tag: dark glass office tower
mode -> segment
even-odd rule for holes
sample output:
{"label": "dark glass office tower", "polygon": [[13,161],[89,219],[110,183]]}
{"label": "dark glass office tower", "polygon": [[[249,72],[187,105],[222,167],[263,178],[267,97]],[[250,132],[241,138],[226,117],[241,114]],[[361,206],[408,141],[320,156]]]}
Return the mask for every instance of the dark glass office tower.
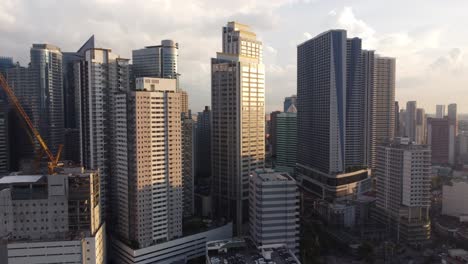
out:
{"label": "dark glass office tower", "polygon": [[298,137],[297,172],[303,187],[319,197],[332,199],[347,196],[366,191],[371,187],[365,162],[365,154],[366,150],[364,142],[365,136],[365,92],[361,40],[357,38],[347,39],[346,30],[329,30],[303,43],[298,46],[298,67],[297,71],[298,84],[297,95],[298,99],[297,106]]}

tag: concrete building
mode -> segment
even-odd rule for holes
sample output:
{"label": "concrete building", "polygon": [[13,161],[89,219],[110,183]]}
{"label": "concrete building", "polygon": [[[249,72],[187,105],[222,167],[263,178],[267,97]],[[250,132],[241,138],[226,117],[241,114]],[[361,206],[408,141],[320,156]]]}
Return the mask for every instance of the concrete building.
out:
{"label": "concrete building", "polygon": [[449,164],[454,165],[456,160],[456,141],[458,133],[458,122],[457,109],[457,105],[455,104],[449,104],[448,107],[448,115],[447,115],[449,122]]}
{"label": "concrete building", "polygon": [[446,106],[444,105],[436,105],[436,114],[435,118],[443,118],[445,117],[446,109],[445,110]]}
{"label": "concrete building", "polygon": [[376,186],[377,196],[375,217],[377,221],[386,226],[391,235],[396,241],[414,245],[419,245],[428,242],[430,238],[430,224],[429,211],[431,203],[430,195],[431,169],[431,151],[430,147],[423,145],[415,145],[406,138],[400,138],[394,142],[383,145],[378,148],[377,158],[376,175],[377,179]]}
{"label": "concrete building", "polygon": [[209,106],[205,106],[205,109],[201,112],[198,113],[197,124],[197,146],[196,148],[197,152],[196,180],[194,181],[198,182],[198,179],[211,177],[211,111]]}
{"label": "concrete building", "polygon": [[285,244],[274,244],[257,247],[253,242],[247,239],[238,238],[236,239],[231,239],[212,241],[206,242],[206,264],[234,264],[239,262],[248,264],[263,263],[279,263],[300,264],[300,262],[294,254],[287,248]]}
{"label": "concrete building", "polygon": [[[293,175],[296,164],[297,146],[297,113],[289,112],[281,113],[276,116],[276,150],[277,152],[276,157],[275,170],[289,173]],[[292,105],[290,109],[293,107]]]}
{"label": "concrete building", "polygon": [[467,164],[468,166],[468,131],[462,131],[458,136],[458,154],[459,162],[462,164]]}
{"label": "concrete building", "polygon": [[[182,113],[183,116],[181,121],[182,141],[182,175],[183,197],[183,217],[189,217],[194,215],[195,207],[195,198],[194,194],[195,186],[195,158],[196,154],[195,143],[194,141],[196,137],[196,122],[192,118],[190,110],[189,109],[187,114]],[[181,95],[183,98],[183,94],[181,91]]]}
{"label": "concrete building", "polygon": [[406,130],[405,136],[409,138],[412,142],[416,140],[416,127],[417,109],[417,105],[416,101],[409,101],[407,102],[405,118],[406,118],[405,126]]}
{"label": "concrete building", "polygon": [[415,130],[416,128],[415,135],[415,140],[416,144],[426,144],[427,142],[426,138],[427,136],[427,121],[426,117],[425,110],[421,108],[417,108],[416,113],[416,125]]}
{"label": "concrete building", "polygon": [[299,191],[296,182],[291,176],[286,173],[275,172],[270,169],[258,169],[252,175],[250,179],[250,218],[249,222],[250,226],[250,236],[257,247],[274,244],[285,244],[293,253],[298,254],[299,250]]}
{"label": "concrete building", "polygon": [[212,155],[212,184],[213,206],[215,216],[233,219],[237,234],[242,234],[242,224],[248,222],[248,199],[249,195],[248,186],[250,173],[256,169],[264,167],[265,151],[265,69],[262,59],[262,43],[256,38],[256,34],[248,26],[235,22],[229,22],[222,30],[222,52],[217,53],[217,58],[211,59],[212,131],[212,139],[211,143]]}
{"label": "concrete building", "polygon": [[178,79],[178,43],[172,40],[162,40],[160,45],[152,46],[148,46],[142,49],[132,51],[133,73],[135,77],[150,77],[165,78]]}
{"label": "concrete building", "polygon": [[298,67],[297,138],[298,142],[297,167],[297,173],[302,186],[308,191],[321,198],[335,198],[353,195],[357,190],[362,190],[364,185],[370,187],[368,172],[365,161],[366,154],[365,141],[365,91],[361,42],[359,38],[347,39],[345,30],[332,30],[323,33],[303,43],[298,46]]}
{"label": "concrete building", "polygon": [[0,179],[0,202],[3,210],[0,219],[3,224],[0,230],[0,249],[0,263],[62,263],[66,262],[75,263],[106,263],[106,249],[105,226],[100,217],[99,190],[99,175],[93,171],[86,171],[82,168],[65,168],[57,175],[23,175],[5,176]]}
{"label": "concrete building", "polygon": [[99,170],[100,176],[100,194],[103,217],[111,215],[111,202],[117,202],[116,197],[110,197],[118,192],[116,191],[110,191],[116,187],[111,184],[116,184],[117,181],[111,180],[112,175],[112,171],[115,167],[110,164],[116,156],[113,147],[113,140],[116,130],[113,123],[115,98],[116,93],[129,90],[129,70],[128,59],[121,58],[117,55],[112,53],[110,49],[105,49],[95,48],[93,49],[87,49],[84,53],[84,59],[76,61],[73,66],[75,86],[75,105],[77,128],[79,131],[79,140],[76,144],[80,145],[80,163],[90,169]]}
{"label": "concrete building", "polygon": [[189,261],[206,255],[207,244],[209,241],[226,240],[232,239],[232,223],[228,223],[228,224],[218,227],[213,228],[209,230],[192,235],[187,236],[140,249],[135,249],[119,241],[113,241],[112,247],[115,254],[113,257],[114,262],[118,264],[138,264],[155,263],[162,264],[185,263]]}
{"label": "concrete building", "polygon": [[395,101],[395,109],[394,107],[395,113],[395,122],[394,133],[394,137],[401,137],[400,132],[400,114],[399,102],[397,101]]}
{"label": "concrete building", "polygon": [[[8,99],[5,93],[0,89],[0,175],[4,174],[8,172],[10,168],[10,149],[9,126],[8,127],[9,121],[8,117],[10,109]],[[0,57],[0,72],[6,79],[6,73],[8,69],[14,67],[13,60],[11,57]]]}
{"label": "concrete building", "polygon": [[283,105],[283,112],[288,112],[289,109],[293,104],[296,108],[297,106],[297,96],[295,95],[291,95],[293,96],[285,97]]}
{"label": "concrete building", "polygon": [[450,122],[447,117],[441,119],[437,118],[428,118],[428,130],[427,135],[428,141],[428,145],[430,145],[432,150],[432,163],[442,165],[449,164],[449,155],[450,151],[449,147],[450,143]]}
{"label": "concrete building", "polygon": [[462,219],[468,219],[468,181],[458,180],[452,180],[451,185],[444,185],[442,191],[442,214],[456,217]]}
{"label": "concrete building", "polygon": [[117,184],[117,200],[115,212],[117,223],[116,233],[121,241],[135,249],[140,249],[171,240],[182,236],[183,191],[182,166],[182,143],[180,94],[176,90],[176,79],[167,79],[142,77],[135,80],[136,91],[119,93],[115,97],[115,115],[114,156],[115,172],[113,176]]}
{"label": "concrete building", "polygon": [[365,137],[366,151],[365,164],[368,164],[373,170],[375,167],[375,158],[377,146],[394,138],[395,132],[394,128],[395,124],[395,68],[396,63],[394,58],[384,57],[378,55],[371,51],[363,51],[364,63],[364,70],[366,89],[366,106]]}

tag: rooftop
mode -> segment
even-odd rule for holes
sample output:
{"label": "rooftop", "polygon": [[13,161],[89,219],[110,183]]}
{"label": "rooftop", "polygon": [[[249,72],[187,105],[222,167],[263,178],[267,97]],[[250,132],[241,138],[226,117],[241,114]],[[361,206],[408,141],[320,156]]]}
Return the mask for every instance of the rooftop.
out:
{"label": "rooftop", "polygon": [[209,261],[206,263],[217,264],[274,264],[300,264],[298,260],[285,245],[280,244],[274,245],[269,245],[258,248],[254,245],[252,241],[244,239],[235,239],[231,240],[227,240],[208,242],[207,245],[208,253],[207,257]]}
{"label": "rooftop", "polygon": [[24,183],[35,183],[39,181],[43,176],[44,175],[15,175],[13,176],[5,176],[1,178],[0,179],[0,184],[5,184]]}

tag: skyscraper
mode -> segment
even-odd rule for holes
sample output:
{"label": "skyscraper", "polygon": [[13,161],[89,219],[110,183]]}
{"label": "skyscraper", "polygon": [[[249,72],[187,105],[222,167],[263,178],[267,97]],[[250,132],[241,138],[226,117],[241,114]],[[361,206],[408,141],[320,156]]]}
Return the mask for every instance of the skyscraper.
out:
{"label": "skyscraper", "polygon": [[117,233],[123,241],[130,244],[135,248],[142,248],[176,238],[182,235],[183,192],[182,187],[182,146],[180,94],[176,90],[176,80],[168,79],[142,77],[136,79],[136,91],[118,93],[115,100],[116,104],[115,116],[114,120],[116,125],[115,140],[115,179],[118,191],[116,208],[117,224]]}
{"label": "skyscraper", "polygon": [[84,59],[85,51],[89,49],[93,49],[95,46],[94,34],[75,52],[63,52],[63,84],[64,106],[64,119],[65,129],[64,134],[65,145],[62,156],[66,159],[80,164],[80,145],[75,143],[79,141],[79,137],[80,133],[78,128],[77,117],[77,107],[75,98],[77,86],[76,86],[79,82],[75,81],[76,75],[74,71],[74,64]]}
{"label": "skyscraper", "polygon": [[[45,141],[52,152],[56,153],[60,144],[64,144],[64,118],[62,76],[62,53],[58,47],[48,44],[33,44],[30,53],[31,62],[27,68],[18,66],[7,69],[7,79],[15,94],[33,123]],[[19,169],[19,164],[22,159],[29,159],[33,158],[37,142],[34,138],[26,134],[21,122],[22,118],[18,116],[12,119],[11,134],[10,140],[16,147],[12,149],[13,169]]]}
{"label": "skyscraper", "polygon": [[400,115],[399,102],[397,101],[395,101],[395,109],[394,113],[395,115],[394,136],[396,137],[400,137],[403,135],[400,135]]}
{"label": "skyscraper", "polygon": [[426,118],[425,110],[421,108],[417,108],[416,113],[415,138],[415,142],[418,144],[426,144],[427,129],[427,125]]}
{"label": "skyscraper", "polygon": [[297,113],[289,112],[279,113],[276,117],[276,146],[277,152],[276,159],[275,170],[288,173],[293,174],[296,163],[297,147]]}
{"label": "skyscraper", "polygon": [[436,105],[436,118],[443,118],[445,115],[445,105]]}
{"label": "skyscraper", "polygon": [[457,108],[457,104],[449,104],[448,107],[448,115],[447,115],[449,122],[450,127],[449,128],[449,163],[452,165],[456,164],[455,163],[456,149],[456,141],[458,133],[458,123]]}
{"label": "skyscraper", "polygon": [[295,95],[291,95],[293,96],[285,97],[284,101],[284,105],[283,112],[288,112],[288,110],[293,104],[296,108],[297,106],[297,96]]}
{"label": "skyscraper", "polygon": [[370,184],[365,162],[364,128],[365,120],[364,96],[365,92],[362,66],[361,39],[347,39],[345,30],[332,30],[323,33],[303,43],[298,46],[298,100],[297,104],[298,139],[297,170],[302,186],[319,197],[328,197],[333,198],[351,195],[356,192],[361,192]]}
{"label": "skyscraper", "polygon": [[277,152],[277,116],[282,112],[278,111],[273,111],[275,112],[271,112],[270,116],[269,135],[270,142],[271,146],[270,152],[272,157],[275,158],[276,158]]}
{"label": "skyscraper", "polygon": [[[377,146],[394,138],[395,130],[395,109],[395,65],[396,63],[394,58],[382,57],[376,54],[372,51],[364,51],[365,64],[366,96],[367,96],[366,107],[366,123],[365,127],[366,133],[366,146],[367,162],[373,170],[375,167],[375,158]],[[372,63],[367,60],[373,59]]]}
{"label": "skyscraper", "polygon": [[209,179],[211,176],[211,111],[209,106],[205,106],[205,109],[201,112],[198,113],[197,124],[197,141],[196,139],[197,145],[196,149],[197,151],[196,159],[197,163],[196,181],[197,183],[199,179],[204,178]]}
{"label": "skyscraper", "polygon": [[430,237],[430,225],[429,210],[431,203],[430,192],[431,170],[431,152],[430,147],[423,145],[414,145],[406,139],[402,139],[378,147],[376,170],[377,185],[376,219],[383,224],[388,227],[391,234],[397,241],[414,245],[419,245],[428,242]]}
{"label": "skyscraper", "polygon": [[117,182],[110,179],[114,168],[111,163],[115,157],[112,140],[116,131],[113,120],[114,118],[114,102],[116,93],[129,90],[129,72],[128,59],[124,59],[114,54],[108,49],[94,48],[85,51],[84,59],[74,63],[74,69],[76,114],[76,120],[80,135],[78,144],[80,144],[80,161],[85,167],[90,169],[99,170],[100,176],[100,194],[103,217],[110,215],[110,202],[117,201],[110,196],[117,193],[117,190],[111,192],[111,183],[115,184]]}
{"label": "skyscraper", "polygon": [[[9,115],[9,102],[7,97],[3,90],[0,90],[0,175],[8,172],[10,165],[10,150],[9,127],[8,125],[9,121],[8,117]],[[0,72],[5,78],[7,69],[14,67],[13,59],[9,57],[0,57]]]}
{"label": "skyscraper", "polygon": [[406,130],[406,135],[411,141],[415,141],[416,137],[416,122],[417,110],[416,101],[409,101],[407,102],[405,118],[406,118],[405,126]]}
{"label": "skyscraper", "polygon": [[432,150],[432,163],[437,164],[444,165],[449,163],[449,155],[450,129],[450,125],[449,121],[447,117],[443,118],[428,118],[428,126],[427,133],[428,145],[430,145]]}
{"label": "skyscraper", "polygon": [[59,145],[64,143],[64,122],[63,93],[62,64],[62,53],[58,47],[48,44],[33,44],[31,51],[31,61],[30,68],[33,72],[35,80],[38,84],[37,86],[39,90],[40,97],[39,102],[39,113],[40,117],[39,126],[39,130],[44,139],[53,153],[57,152]]}
{"label": "skyscraper", "polygon": [[[195,146],[194,144],[196,128],[196,124],[191,115],[191,111],[189,109],[187,113],[182,112],[181,128],[182,138],[182,172],[183,194],[183,213],[184,217],[191,217],[194,213],[194,195],[195,157]],[[180,90],[179,94],[182,99],[187,94]],[[183,111],[184,106],[182,101],[181,106],[181,110]]]}
{"label": "skyscraper", "polygon": [[264,167],[265,145],[264,139],[265,133],[264,105],[265,91],[265,68],[262,61],[262,43],[256,39],[256,34],[252,32],[249,26],[230,21],[223,29],[222,34],[223,40],[221,53],[217,53],[217,58],[213,58],[211,62],[212,80],[211,78],[212,98],[212,182],[213,207],[215,216],[234,220],[237,235],[242,233],[242,224],[248,221],[249,174],[256,169]]}
{"label": "skyscraper", "polygon": [[142,49],[137,50],[133,50],[132,54],[133,70],[134,77],[154,77],[165,78],[178,79],[178,43],[172,40],[162,40],[160,45],[152,46],[148,46]]}

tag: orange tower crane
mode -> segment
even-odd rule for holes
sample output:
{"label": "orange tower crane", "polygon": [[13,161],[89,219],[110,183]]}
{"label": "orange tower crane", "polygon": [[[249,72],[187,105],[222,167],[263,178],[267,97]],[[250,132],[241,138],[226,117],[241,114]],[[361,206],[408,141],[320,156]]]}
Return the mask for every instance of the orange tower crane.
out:
{"label": "orange tower crane", "polygon": [[15,95],[13,91],[7,82],[4,76],[0,72],[0,85],[3,89],[7,95],[11,103],[15,108],[18,114],[22,117],[30,131],[37,140],[42,148],[42,152],[46,154],[48,158],[48,170],[49,174],[55,174],[55,169],[61,165],[59,162],[60,157],[63,147],[62,143],[58,147],[57,155],[55,157],[42,137],[39,132],[34,126],[29,117],[21,105],[19,101]]}

